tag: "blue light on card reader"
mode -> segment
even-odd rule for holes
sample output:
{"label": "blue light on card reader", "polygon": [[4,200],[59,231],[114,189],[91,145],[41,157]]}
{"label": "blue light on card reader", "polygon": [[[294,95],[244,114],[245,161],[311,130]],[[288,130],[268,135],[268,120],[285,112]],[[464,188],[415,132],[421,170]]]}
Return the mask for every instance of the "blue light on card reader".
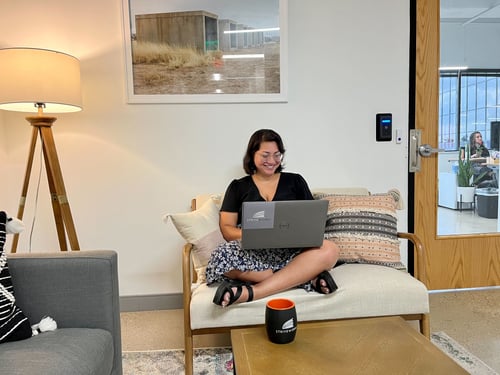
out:
{"label": "blue light on card reader", "polygon": [[392,121],[389,119],[382,119],[382,123],[389,123]]}

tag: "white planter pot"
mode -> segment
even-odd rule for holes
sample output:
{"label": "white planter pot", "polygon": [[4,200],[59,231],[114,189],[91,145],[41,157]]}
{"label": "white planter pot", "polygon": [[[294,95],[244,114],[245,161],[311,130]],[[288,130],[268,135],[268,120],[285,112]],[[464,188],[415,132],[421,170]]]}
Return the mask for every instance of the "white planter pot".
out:
{"label": "white planter pot", "polygon": [[474,202],[475,188],[476,187],[457,187],[457,202],[467,203],[471,203]]}

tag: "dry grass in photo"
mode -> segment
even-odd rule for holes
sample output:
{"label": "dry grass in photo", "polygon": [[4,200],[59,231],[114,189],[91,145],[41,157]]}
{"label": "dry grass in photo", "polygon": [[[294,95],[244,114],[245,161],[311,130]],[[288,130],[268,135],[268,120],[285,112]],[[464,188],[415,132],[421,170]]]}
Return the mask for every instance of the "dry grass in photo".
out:
{"label": "dry grass in photo", "polygon": [[244,54],[259,53],[264,54],[264,58],[236,60],[223,60],[221,51],[214,51],[203,53],[191,47],[180,47],[163,44],[134,41],[132,47],[132,55],[134,86],[134,94],[139,95],[170,94],[212,94],[216,93],[235,94],[249,94],[280,93],[280,54],[279,43],[266,44],[262,49],[247,49],[231,51],[230,54]]}

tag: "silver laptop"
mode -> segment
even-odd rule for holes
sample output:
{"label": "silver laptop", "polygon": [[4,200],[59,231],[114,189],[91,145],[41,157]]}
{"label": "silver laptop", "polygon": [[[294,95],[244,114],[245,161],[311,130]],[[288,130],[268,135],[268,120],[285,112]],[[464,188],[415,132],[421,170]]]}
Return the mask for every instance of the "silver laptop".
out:
{"label": "silver laptop", "polygon": [[291,201],[261,202],[244,202],[242,208],[242,249],[288,248],[309,247],[318,247],[322,245],[324,235],[328,205],[328,200],[295,200]]}

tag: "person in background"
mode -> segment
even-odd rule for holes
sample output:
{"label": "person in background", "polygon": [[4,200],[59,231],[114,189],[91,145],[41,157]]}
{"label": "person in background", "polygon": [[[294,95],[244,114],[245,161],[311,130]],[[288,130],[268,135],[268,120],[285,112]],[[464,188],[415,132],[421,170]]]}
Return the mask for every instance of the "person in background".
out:
{"label": "person in background", "polygon": [[[488,180],[488,187],[497,187],[496,175],[494,171],[490,168],[486,166],[481,163],[476,163],[473,165],[474,171],[474,182],[476,186],[484,187],[483,186]],[[486,158],[490,156],[490,152],[484,144],[481,132],[477,131],[471,133],[469,138],[470,156],[471,159]]]}
{"label": "person in background", "polygon": [[220,212],[220,229],[227,242],[220,245],[212,252],[206,270],[207,284],[219,283],[212,302],[223,307],[236,303],[245,302],[266,297],[270,295],[296,287],[301,287],[309,291],[314,290],[323,294],[330,294],[338,288],[328,271],[335,265],[339,256],[339,248],[332,241],[324,240],[322,246],[317,248],[244,250],[241,246],[241,224],[242,202],[249,201],[312,200],[313,196],[304,178],[297,173],[283,172],[283,160],[285,149],[280,135],[271,129],[260,129],[251,136],[243,162],[243,166],[247,175],[230,183],[225,193]]}
{"label": "person in background", "polygon": [[484,144],[481,132],[477,131],[476,131],[472,133],[471,134],[469,138],[470,156],[472,158],[485,158],[490,156],[490,152],[489,151]]}

